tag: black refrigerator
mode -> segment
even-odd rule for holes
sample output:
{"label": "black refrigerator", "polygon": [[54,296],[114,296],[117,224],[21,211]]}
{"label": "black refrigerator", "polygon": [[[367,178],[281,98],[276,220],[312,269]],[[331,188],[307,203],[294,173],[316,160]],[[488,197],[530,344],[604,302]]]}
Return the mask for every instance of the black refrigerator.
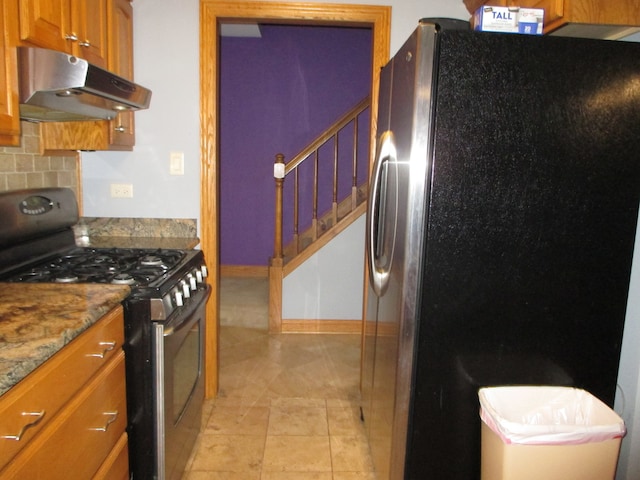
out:
{"label": "black refrigerator", "polygon": [[497,385],[556,385],[581,387],[613,407],[640,197],[640,44],[599,40],[474,32],[453,22],[424,20],[381,73],[375,165],[371,179],[367,229],[369,283],[366,299],[362,371],[362,412],[378,479],[469,480],[479,479],[481,447],[478,388]]}

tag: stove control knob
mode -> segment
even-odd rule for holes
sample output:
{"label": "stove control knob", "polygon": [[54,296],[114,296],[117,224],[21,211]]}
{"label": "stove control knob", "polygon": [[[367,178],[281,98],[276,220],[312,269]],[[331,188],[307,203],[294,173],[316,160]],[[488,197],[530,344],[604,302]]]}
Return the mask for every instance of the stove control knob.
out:
{"label": "stove control knob", "polygon": [[206,278],[208,276],[208,272],[207,267],[206,265],[201,265],[200,267],[202,274],[202,276]]}
{"label": "stove control knob", "polygon": [[197,270],[195,271],[196,279],[197,283],[202,283],[203,281],[203,276],[201,270]]}
{"label": "stove control knob", "polygon": [[184,297],[185,298],[190,298],[191,294],[191,291],[189,286],[185,280],[181,280],[180,284],[181,284],[182,289]]}
{"label": "stove control knob", "polygon": [[188,278],[191,290],[195,290],[194,291],[197,289],[197,285],[196,276],[195,278],[193,274],[188,274]]}
{"label": "stove control knob", "polygon": [[174,296],[175,298],[175,300],[176,306],[180,307],[183,306],[183,296],[182,292],[178,291],[176,291]]}

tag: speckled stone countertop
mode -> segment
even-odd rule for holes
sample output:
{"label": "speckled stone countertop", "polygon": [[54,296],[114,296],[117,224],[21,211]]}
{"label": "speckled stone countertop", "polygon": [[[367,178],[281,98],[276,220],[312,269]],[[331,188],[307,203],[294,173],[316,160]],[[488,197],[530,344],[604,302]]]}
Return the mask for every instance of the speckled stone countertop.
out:
{"label": "speckled stone countertop", "polygon": [[97,284],[0,284],[0,396],[5,392],[116,306],[130,294],[129,286]]}
{"label": "speckled stone countertop", "polygon": [[94,217],[82,217],[74,228],[77,244],[81,246],[90,246],[98,248],[110,248],[114,247],[127,248],[155,248],[178,249],[192,249],[200,243],[197,234],[197,224],[195,219],[124,218]]}

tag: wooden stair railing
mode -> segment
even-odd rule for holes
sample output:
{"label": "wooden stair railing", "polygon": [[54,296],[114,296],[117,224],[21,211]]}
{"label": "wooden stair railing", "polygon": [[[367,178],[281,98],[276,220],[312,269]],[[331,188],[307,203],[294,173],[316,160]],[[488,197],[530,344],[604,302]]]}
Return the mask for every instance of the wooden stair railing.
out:
{"label": "wooden stair railing", "polygon": [[[333,124],[290,161],[285,163],[283,154],[277,154],[274,166],[275,194],[275,211],[274,250],[269,269],[269,332],[281,332],[282,282],[284,275],[284,266],[293,259],[304,254],[308,247],[333,228],[337,228],[342,220],[354,221],[354,212],[358,214],[364,211],[362,207],[366,198],[366,180],[358,186],[358,118],[370,108],[370,98],[366,97]],[[349,125],[353,125],[353,143],[351,155],[351,190],[346,198],[339,199],[338,187],[340,148],[338,134]],[[319,216],[318,212],[319,198],[326,192],[319,192],[319,150],[333,140],[331,204],[330,210]],[[312,217],[310,221],[310,227],[301,235],[300,230],[300,182],[299,167],[309,161],[313,161]],[[283,224],[284,181],[288,175],[293,175],[293,205],[292,240],[286,248],[283,244],[284,239]]]}

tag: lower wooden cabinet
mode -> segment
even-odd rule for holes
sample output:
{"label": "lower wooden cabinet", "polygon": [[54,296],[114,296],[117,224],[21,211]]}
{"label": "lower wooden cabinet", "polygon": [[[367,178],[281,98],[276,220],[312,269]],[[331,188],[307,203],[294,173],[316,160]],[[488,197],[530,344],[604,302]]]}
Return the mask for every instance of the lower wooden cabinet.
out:
{"label": "lower wooden cabinet", "polygon": [[0,415],[4,419],[2,429],[9,428],[8,432],[0,432],[0,479],[36,479],[61,480],[101,478],[108,479],[128,479],[126,387],[125,382],[125,357],[122,349],[123,329],[123,308],[118,307],[66,346],[0,398]]}
{"label": "lower wooden cabinet", "polygon": [[128,436],[125,431],[120,438],[117,443],[96,474],[93,478],[95,480],[128,480],[129,478]]}

